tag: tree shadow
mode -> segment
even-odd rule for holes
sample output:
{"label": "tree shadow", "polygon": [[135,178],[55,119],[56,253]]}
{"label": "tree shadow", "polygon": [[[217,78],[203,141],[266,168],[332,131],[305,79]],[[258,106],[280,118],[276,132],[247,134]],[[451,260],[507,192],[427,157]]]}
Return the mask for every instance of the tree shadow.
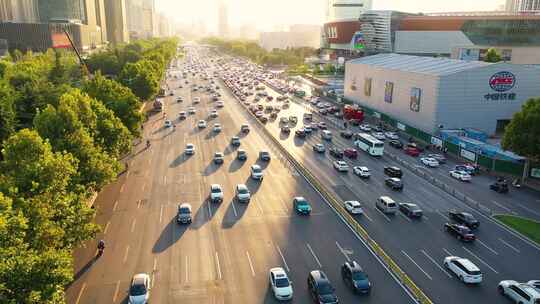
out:
{"label": "tree shadow", "polygon": [[228,172],[234,172],[238,170],[243,166],[246,161],[247,160],[242,161],[235,158],[230,164],[228,170]]}
{"label": "tree shadow", "polygon": [[189,225],[178,225],[176,221],[176,213],[170,220],[166,227],[164,228],[159,237],[156,241],[152,249],[152,253],[159,253],[163,252],[176,243],[183,235],[189,227]]}

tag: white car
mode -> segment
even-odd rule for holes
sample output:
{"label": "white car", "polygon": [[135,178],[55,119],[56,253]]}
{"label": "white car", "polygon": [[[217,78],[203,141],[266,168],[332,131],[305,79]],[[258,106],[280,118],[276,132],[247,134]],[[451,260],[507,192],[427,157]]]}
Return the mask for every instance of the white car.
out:
{"label": "white car", "polygon": [[191,114],[195,114],[196,113],[196,109],[193,107],[189,107],[188,109],[188,113]]}
{"label": "white car", "polygon": [[324,153],[325,151],[325,146],[322,144],[316,144],[314,145],[313,146],[313,150],[316,152],[320,153]]}
{"label": "white car", "polygon": [[348,172],[349,168],[348,164],[344,161],[337,160],[333,162],[333,164],[334,168],[340,172]]}
{"label": "white car", "polygon": [[220,184],[212,184],[210,188],[210,198],[211,202],[222,202],[224,196],[223,191]]}
{"label": "white car", "polygon": [[363,124],[359,126],[360,130],[364,131],[365,132],[370,132],[371,130],[371,126],[367,124]]}
{"label": "white car", "polygon": [[206,128],[207,124],[206,125],[206,121],[202,120],[199,120],[197,124],[198,128]]}
{"label": "white car", "polygon": [[367,167],[363,166],[354,166],[353,169],[353,173],[358,176],[364,178],[370,178],[371,172],[370,174],[370,170]]}
{"label": "white car", "polygon": [[292,285],[284,269],[280,267],[271,268],[269,272],[269,281],[274,295],[277,300],[290,300],[293,296],[293,292]]}
{"label": "white car", "polygon": [[434,158],[428,157],[424,157],[420,159],[423,164],[429,167],[437,167],[439,166],[439,162]]}
{"label": "white car", "polygon": [[251,178],[257,180],[263,180],[264,174],[262,169],[259,165],[255,164],[253,166],[252,164],[250,171],[251,169]]}
{"label": "white car", "polygon": [[345,209],[351,214],[355,215],[358,214],[363,214],[363,211],[361,203],[357,201],[345,201],[343,204]]}
{"label": "white car", "polygon": [[140,273],[133,276],[130,286],[129,290],[128,301],[129,304],[146,304],[149,299],[149,292],[151,284],[150,283],[150,278],[148,274],[144,273]]}
{"label": "white car", "polygon": [[537,289],[540,290],[540,280],[531,280],[527,282],[527,284],[532,286]]}
{"label": "white car", "polygon": [[219,123],[215,123],[217,124],[214,124],[213,128],[213,132],[217,133],[221,132],[222,128],[220,124]]}
{"label": "white car", "polygon": [[283,116],[283,117],[280,118],[280,123],[286,124],[286,122],[287,124],[289,120],[288,117]]}
{"label": "white car", "polygon": [[392,132],[385,132],[384,134],[386,138],[391,139],[399,139],[399,137],[396,133]]}
{"label": "white car", "polygon": [[313,130],[312,130],[311,126],[307,125],[304,125],[303,130],[304,128],[304,132],[310,134],[308,133],[312,133]]}
{"label": "white car", "polygon": [[219,114],[218,114],[217,110],[212,110],[210,114],[210,117],[214,118],[218,117]]}
{"label": "white car", "polygon": [[506,296],[511,299],[514,303],[527,304],[536,304],[540,303],[540,290],[536,289],[528,283],[520,283],[516,281],[512,280],[502,280],[498,285],[498,290],[501,294]]}
{"label": "white car", "polygon": [[185,154],[189,155],[193,155],[195,152],[195,148],[193,144],[192,143],[188,143],[186,146],[185,150]]}
{"label": "white car", "polygon": [[184,102],[183,101],[182,97],[178,97],[177,96],[176,101],[180,103],[180,102]]}
{"label": "white car", "polygon": [[200,98],[199,97],[195,97],[194,99],[193,97],[193,104],[197,104],[200,103]]}
{"label": "white car", "polygon": [[482,273],[478,267],[469,260],[467,259],[455,256],[449,256],[444,259],[443,264],[446,268],[453,272],[462,282],[467,283],[481,283],[483,277]]}
{"label": "white car", "polygon": [[164,125],[167,129],[168,128],[172,126],[172,121],[170,120],[165,120]]}
{"label": "white car", "polygon": [[222,101],[217,101],[216,103],[216,107],[224,107],[224,102]]}
{"label": "white car", "polygon": [[383,142],[386,138],[384,134],[385,133],[379,132],[372,132],[372,136],[379,140],[383,140]]}
{"label": "white car", "polygon": [[236,189],[235,195],[238,202],[244,202],[246,203],[250,201],[251,195],[249,190],[245,184],[237,184]]}
{"label": "white car", "polygon": [[468,182],[471,181],[471,175],[468,173],[464,171],[454,170],[450,170],[452,171],[449,171],[451,177],[452,177],[459,180]]}

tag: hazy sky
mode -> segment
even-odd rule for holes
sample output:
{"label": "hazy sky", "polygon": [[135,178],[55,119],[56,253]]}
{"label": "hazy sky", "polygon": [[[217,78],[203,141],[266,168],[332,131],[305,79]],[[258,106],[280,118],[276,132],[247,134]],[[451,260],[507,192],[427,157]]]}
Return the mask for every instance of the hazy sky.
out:
{"label": "hazy sky", "polygon": [[[234,26],[249,24],[260,30],[271,30],[277,25],[302,24],[320,24],[324,21],[326,0],[223,0],[227,3],[229,10],[229,23]],[[408,12],[476,11],[495,10],[506,1],[502,0],[373,0],[373,9],[390,9]],[[217,0],[156,0],[157,9],[163,12],[176,21],[189,24],[201,20],[206,23],[209,30],[215,31],[217,15]]]}

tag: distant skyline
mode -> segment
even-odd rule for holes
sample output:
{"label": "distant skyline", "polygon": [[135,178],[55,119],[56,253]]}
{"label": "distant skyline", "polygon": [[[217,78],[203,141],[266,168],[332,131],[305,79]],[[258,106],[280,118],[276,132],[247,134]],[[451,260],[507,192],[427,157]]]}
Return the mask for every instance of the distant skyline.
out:
{"label": "distant skyline", "polygon": [[[325,16],[325,0],[222,0],[228,4],[229,25],[236,27],[247,24],[252,25],[259,30],[269,30],[293,24],[323,24]],[[474,11],[484,11],[497,10],[504,4],[506,0],[454,0],[448,1],[444,0],[373,0],[373,9],[396,10],[413,13],[422,12],[451,12]],[[210,31],[217,32],[217,11],[218,0],[155,0],[157,9],[163,12],[175,21],[186,24],[195,23],[202,20]]]}

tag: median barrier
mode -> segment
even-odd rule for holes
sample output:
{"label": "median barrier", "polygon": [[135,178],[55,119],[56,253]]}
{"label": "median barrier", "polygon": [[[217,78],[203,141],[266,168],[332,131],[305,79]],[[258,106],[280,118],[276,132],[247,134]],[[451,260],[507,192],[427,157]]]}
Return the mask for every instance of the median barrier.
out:
{"label": "median barrier", "polygon": [[[425,304],[430,304],[434,303],[429,298],[413,281],[381,247],[381,246],[370,237],[368,233],[343,207],[329,190],[302,164],[296,160],[266,128],[259,119],[255,118],[257,126],[261,129],[264,134],[277,148],[281,153],[292,165],[315,189],[324,199],[346,222],[354,231],[357,235],[361,237],[369,247],[380,259],[389,270],[401,283],[415,299],[418,303]],[[252,113],[248,110],[246,106],[233,94],[235,98],[246,111],[247,109],[248,114],[253,117]]]}

